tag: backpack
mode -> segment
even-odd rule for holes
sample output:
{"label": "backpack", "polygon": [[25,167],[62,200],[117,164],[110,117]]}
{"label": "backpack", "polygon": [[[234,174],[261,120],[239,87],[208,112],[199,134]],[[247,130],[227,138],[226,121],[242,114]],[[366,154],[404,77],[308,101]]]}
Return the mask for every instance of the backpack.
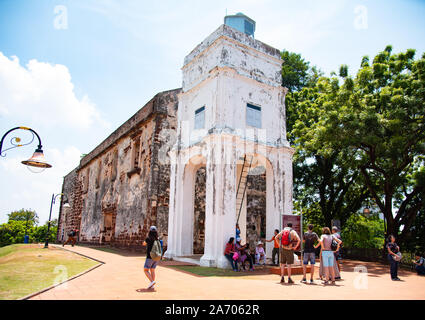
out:
{"label": "backpack", "polygon": [[[331,250],[335,251],[337,249],[338,245],[337,241],[333,238],[332,241],[331,246]],[[340,248],[342,248],[342,244],[340,244]]]}
{"label": "backpack", "polygon": [[75,235],[75,231],[71,230],[73,231],[68,232],[68,236],[70,237],[74,237]]}
{"label": "backpack", "polygon": [[283,246],[287,246],[291,243],[291,239],[290,232],[293,230],[289,228],[285,228],[283,231],[281,239],[281,243]]}
{"label": "backpack", "polygon": [[160,240],[155,240],[152,247],[150,254],[151,258],[155,261],[159,261],[161,259],[162,253],[161,245],[159,241]]}
{"label": "backpack", "polygon": [[331,250],[335,251],[337,248],[338,244],[333,238],[331,245]]}

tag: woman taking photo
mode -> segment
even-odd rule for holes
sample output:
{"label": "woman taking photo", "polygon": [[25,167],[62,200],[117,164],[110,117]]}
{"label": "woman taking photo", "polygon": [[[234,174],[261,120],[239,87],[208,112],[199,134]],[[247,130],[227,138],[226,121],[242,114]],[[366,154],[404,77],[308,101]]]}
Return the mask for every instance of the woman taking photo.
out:
{"label": "woman taking photo", "polygon": [[399,246],[396,244],[395,240],[396,240],[394,236],[393,235],[389,235],[388,240],[388,242],[386,246],[388,253],[388,259],[390,263],[390,269],[391,279],[394,281],[401,281],[401,279],[399,279],[397,275],[398,271],[398,266],[399,262],[401,259],[401,255]]}

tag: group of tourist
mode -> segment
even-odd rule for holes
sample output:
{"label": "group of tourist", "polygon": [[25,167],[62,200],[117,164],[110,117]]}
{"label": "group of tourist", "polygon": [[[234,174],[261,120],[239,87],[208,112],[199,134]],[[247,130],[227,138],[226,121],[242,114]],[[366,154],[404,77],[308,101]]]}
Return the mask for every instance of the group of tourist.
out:
{"label": "group of tourist", "polygon": [[[316,256],[316,250],[320,245],[321,249],[320,258],[321,263],[319,272],[321,279],[324,279],[324,284],[335,283],[335,279],[340,279],[339,261],[340,257],[339,251],[342,241],[337,227],[332,227],[332,234],[329,228],[325,227],[322,231],[323,235],[319,238],[317,234],[313,231],[314,226],[310,224],[303,238],[304,247],[303,256],[303,283],[307,283],[306,276],[306,267],[310,262],[311,268],[311,272],[310,283],[314,283],[313,279]],[[273,265],[278,265],[280,259],[281,273],[281,283],[285,283],[285,267],[286,267],[288,278],[288,283],[293,283],[291,276],[291,267],[294,263],[295,252],[300,250],[301,244],[301,240],[296,231],[292,228],[292,224],[288,223],[286,227],[280,232],[277,228],[274,232],[274,236],[265,242],[273,242],[272,261]],[[230,263],[234,271],[246,270],[246,261],[248,261],[250,270],[253,270],[254,260],[256,264],[265,264],[266,255],[261,240],[255,249],[255,253],[251,253],[247,244],[241,245],[240,228],[236,224],[236,244],[234,237],[231,237],[226,245],[224,254]]]}
{"label": "group of tourist", "polygon": [[[311,272],[310,283],[314,284],[314,268],[316,261],[316,249],[321,246],[320,257],[320,264],[319,275],[325,285],[329,283],[335,284],[335,279],[340,279],[339,266],[337,262],[340,256],[339,252],[342,241],[336,226],[332,228],[332,234],[328,227],[324,227],[320,238],[313,230],[314,226],[309,223],[308,229],[303,238],[304,248],[302,257],[303,275],[302,283],[307,283],[306,274],[306,266],[310,263]],[[301,244],[301,240],[296,231],[292,228],[292,224],[288,223],[286,227],[279,233],[274,236],[279,239],[281,247],[280,249],[281,283],[285,283],[285,266],[286,266],[288,278],[288,283],[293,283],[291,276],[291,267],[294,263],[294,251],[300,250]]]}
{"label": "group of tourist", "polygon": [[[314,275],[316,259],[316,252],[320,246],[320,261],[319,276],[324,285],[330,284],[335,284],[336,280],[341,279],[339,261],[341,258],[340,250],[342,243],[341,236],[337,227],[332,227],[332,231],[327,227],[322,228],[322,235],[319,237],[313,230],[315,225],[309,224],[308,229],[303,235],[303,241],[304,247],[302,253],[302,258],[303,276],[302,283],[307,283],[307,267],[310,262],[310,284],[314,284]],[[301,245],[301,239],[297,232],[292,228],[292,224],[288,223],[286,227],[280,231],[276,229],[272,238],[264,241],[269,242],[273,242],[272,259],[273,265],[278,265],[280,261],[281,273],[281,283],[285,283],[285,267],[286,267],[289,284],[294,283],[291,277],[291,267],[294,263],[295,259],[295,252],[300,251]],[[248,244],[241,244],[241,232],[239,226],[236,224],[236,238],[232,236],[226,244],[224,254],[227,259],[230,263],[234,271],[248,270],[254,271],[254,265],[266,265],[266,255],[262,241],[258,242],[255,250],[251,251]],[[155,269],[158,263],[157,260],[152,259],[151,254],[154,243],[159,239],[156,226],[151,226],[147,237],[143,244],[147,247],[147,255],[144,267],[144,271],[146,276],[150,282],[148,289],[153,289],[155,283]],[[401,259],[400,247],[396,244],[394,235],[389,235],[387,243],[388,257],[390,264],[390,269],[391,279],[395,281],[401,281],[398,277],[398,266]],[[425,275],[425,259],[419,253],[415,253],[415,260],[412,261],[415,265],[418,275]]]}
{"label": "group of tourist", "polygon": [[[342,242],[340,234],[336,226],[332,227],[332,232],[328,227],[324,227],[320,238],[313,230],[314,226],[309,223],[307,232],[304,233],[303,239],[304,249],[302,253],[303,278],[301,283],[307,283],[306,270],[310,262],[310,283],[314,283],[314,274],[316,258],[316,251],[320,246],[320,262],[319,275],[324,284],[335,284],[335,280],[341,279],[339,262],[341,258],[340,250]],[[296,231],[292,228],[292,224],[288,223],[286,227],[281,231],[276,229],[272,238],[265,242],[273,242],[272,259],[272,265],[278,265],[280,257],[281,277],[281,283],[285,283],[285,267],[286,267],[289,284],[294,283],[291,277],[291,267],[294,263],[295,252],[300,251],[301,240]],[[254,255],[245,254],[249,250],[246,245],[240,246],[240,230],[237,224],[236,229],[237,241],[235,246],[233,243],[234,239],[232,236],[226,246],[225,255],[230,262],[234,271],[239,271],[238,262],[242,264],[244,270],[244,261],[248,258],[252,270],[253,261],[260,262],[260,258],[265,265],[265,253],[261,241],[259,242]],[[390,273],[392,281],[400,281],[398,274],[398,269],[401,258],[400,247],[396,244],[394,235],[390,235],[387,240],[386,248],[388,252],[388,260],[390,264]],[[415,266],[418,275],[425,275],[425,259],[419,252],[415,252],[415,259],[411,261]]]}
{"label": "group of tourist", "polygon": [[[320,238],[313,230],[315,225],[309,224],[307,232],[304,233],[302,241],[304,245],[302,256],[303,278],[301,283],[307,283],[306,269],[310,262],[310,283],[313,284],[316,259],[316,251],[320,246],[320,262],[319,275],[324,284],[335,284],[335,280],[341,279],[339,261],[341,259],[340,250],[342,242],[338,228],[334,226],[331,231],[328,227],[324,227]],[[272,238],[264,241],[273,242],[272,259],[272,265],[278,265],[280,261],[281,273],[281,283],[285,283],[285,267],[286,267],[289,284],[294,283],[291,277],[291,267],[294,263],[295,257],[295,252],[300,251],[301,245],[301,239],[290,223],[281,231],[276,229]],[[224,255],[230,263],[234,271],[249,270],[254,271],[254,265],[266,265],[266,255],[262,241],[258,242],[255,250],[251,251],[248,244],[241,245],[240,228],[236,224],[236,237],[231,237],[225,247]],[[147,237],[143,244],[148,249],[143,271],[150,282],[148,289],[152,289],[155,284],[155,269],[158,263],[158,259],[152,259],[151,254],[155,242],[159,241],[158,232],[156,226],[151,226]],[[398,270],[401,257],[400,249],[394,236],[390,235],[387,240],[386,248],[388,253],[388,260],[390,264],[390,273],[392,281],[400,281]],[[425,276],[425,258],[417,251],[414,260],[412,260],[418,275]],[[66,245],[70,241],[74,246],[78,229],[73,229],[68,235],[68,240],[62,244]],[[161,244],[161,257],[162,255],[162,242]]]}
{"label": "group of tourist", "polygon": [[266,254],[263,245],[261,241],[258,242],[254,252],[250,251],[248,244],[241,245],[241,238],[239,237],[236,238],[236,244],[235,242],[235,238],[231,237],[227,243],[225,249],[224,254],[230,263],[234,271],[247,270],[247,264],[249,264],[249,270],[254,272],[254,264],[261,265],[266,265]]}

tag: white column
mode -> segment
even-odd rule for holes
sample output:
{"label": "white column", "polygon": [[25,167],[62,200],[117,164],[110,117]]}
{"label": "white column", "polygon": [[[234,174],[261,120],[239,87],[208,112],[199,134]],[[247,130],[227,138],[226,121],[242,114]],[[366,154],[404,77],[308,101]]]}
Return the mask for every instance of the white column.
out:
{"label": "white column", "polygon": [[180,255],[182,256],[193,255],[193,240],[194,218],[194,199],[195,187],[194,189],[195,181],[195,167],[190,161],[184,166],[183,183],[182,201],[181,222],[181,229],[180,236],[181,242]]}
{"label": "white column", "polygon": [[235,237],[236,212],[236,163],[235,152],[232,140],[228,137],[223,135],[215,135],[207,140],[208,150],[206,170],[206,206],[205,239],[205,249],[203,257],[201,259],[201,265],[206,266],[216,266],[220,268],[229,268],[230,264],[224,256],[225,245],[230,237]]}
{"label": "white column", "polygon": [[216,201],[216,196],[214,188],[215,180],[214,172],[215,170],[215,165],[213,159],[214,155],[210,143],[207,146],[206,173],[206,191],[205,224],[205,234],[204,255],[201,257],[200,262],[201,266],[215,267],[217,263],[214,251],[216,232],[215,234],[216,226],[216,222],[215,214],[216,216],[214,205]]}
{"label": "white column", "polygon": [[177,227],[177,206],[179,197],[177,187],[182,180],[177,177],[179,166],[175,152],[170,152],[170,159],[171,163],[170,168],[170,191],[169,206],[168,229],[167,246],[167,250],[164,254],[164,257],[169,258],[176,256],[177,234],[178,236]]}
{"label": "white column", "polygon": [[[278,197],[275,197],[279,191],[279,184],[276,180],[274,168],[276,166],[267,162],[266,167],[266,239],[271,239],[274,234],[274,229],[280,229],[280,220],[281,214],[277,205],[277,201]],[[273,242],[269,243],[266,243],[266,255],[268,259],[272,257]]]}

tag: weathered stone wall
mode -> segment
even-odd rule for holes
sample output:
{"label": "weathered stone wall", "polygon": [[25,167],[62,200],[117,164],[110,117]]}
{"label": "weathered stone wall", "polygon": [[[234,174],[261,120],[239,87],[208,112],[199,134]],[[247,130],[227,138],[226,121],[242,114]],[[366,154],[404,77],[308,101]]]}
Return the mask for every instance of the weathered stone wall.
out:
{"label": "weathered stone wall", "polygon": [[81,198],[81,194],[82,190],[80,181],[78,180],[78,176],[77,169],[75,169],[68,174],[68,175],[64,177],[64,180],[62,188],[62,193],[66,195],[68,199],[70,206],[69,208],[60,207],[60,211],[58,221],[57,241],[60,242],[66,241],[68,232],[69,232],[73,229],[79,229],[80,225],[81,211],[82,205]]}
{"label": "weathered stone wall", "polygon": [[247,244],[248,242],[251,249],[255,248],[257,243],[260,239],[264,240],[266,233],[266,177],[264,173],[260,175],[248,175],[247,180],[247,195],[246,193],[247,201]]}
{"label": "weathered stone wall", "polygon": [[151,178],[149,184],[149,200],[148,208],[151,210],[144,224],[147,228],[150,225],[156,225],[159,233],[162,237],[165,246],[167,245],[168,227],[169,192],[170,182],[170,165],[168,152],[175,142],[177,122],[178,96],[179,90],[173,90],[159,96],[154,102],[154,109],[158,111],[155,121],[155,126],[153,138],[153,142],[151,146],[152,151],[151,172]]}
{"label": "weathered stone wall", "polygon": [[[82,217],[77,226],[80,230],[80,241],[90,243],[109,243],[116,246],[139,247],[146,237],[150,225],[157,225],[160,235],[167,237],[169,185],[169,166],[167,157],[160,159],[158,153],[167,149],[169,141],[167,136],[163,134],[163,130],[175,130],[178,101],[177,95],[181,89],[177,89],[159,93],[131,118],[119,128],[82,160],[78,167],[64,179],[64,193],[70,195],[76,205],[71,205],[74,216]],[[69,221],[62,219],[62,226],[69,227]],[[58,238],[62,237],[58,230]]]}
{"label": "weathered stone wall", "polygon": [[204,253],[205,235],[205,222],[206,188],[206,167],[202,167],[196,172],[195,184],[194,207],[194,226],[193,253],[196,254]]}

